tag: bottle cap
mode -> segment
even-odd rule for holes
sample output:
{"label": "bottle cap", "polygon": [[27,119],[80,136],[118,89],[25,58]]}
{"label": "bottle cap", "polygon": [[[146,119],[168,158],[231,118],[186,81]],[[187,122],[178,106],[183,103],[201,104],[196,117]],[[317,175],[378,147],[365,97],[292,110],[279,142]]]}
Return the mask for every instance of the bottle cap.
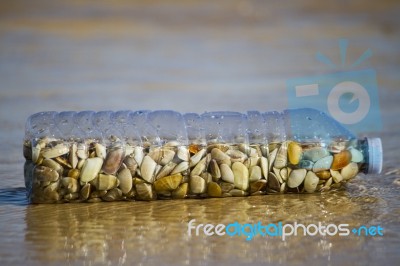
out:
{"label": "bottle cap", "polygon": [[367,138],[368,147],[369,159],[368,173],[373,174],[380,174],[382,170],[383,158],[382,146],[381,139],[379,138]]}

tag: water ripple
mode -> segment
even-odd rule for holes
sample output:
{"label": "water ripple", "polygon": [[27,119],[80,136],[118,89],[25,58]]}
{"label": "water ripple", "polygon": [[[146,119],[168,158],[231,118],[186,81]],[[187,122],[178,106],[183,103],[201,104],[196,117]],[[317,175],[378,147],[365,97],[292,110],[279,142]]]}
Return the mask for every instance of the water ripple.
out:
{"label": "water ripple", "polygon": [[28,201],[26,197],[26,189],[23,187],[18,187],[16,188],[1,188],[0,191],[0,205],[9,205],[24,206],[28,205]]}

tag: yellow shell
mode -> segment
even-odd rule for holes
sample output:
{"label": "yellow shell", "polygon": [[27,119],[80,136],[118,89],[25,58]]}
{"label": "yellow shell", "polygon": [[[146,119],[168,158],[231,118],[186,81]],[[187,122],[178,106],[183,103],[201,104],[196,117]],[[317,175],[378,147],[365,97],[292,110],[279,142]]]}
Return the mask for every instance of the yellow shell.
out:
{"label": "yellow shell", "polygon": [[347,151],[349,150],[344,150],[346,151],[343,151],[334,155],[333,161],[331,167],[332,170],[339,170],[343,168],[350,163],[351,159],[351,152]]}
{"label": "yellow shell", "polygon": [[294,142],[290,142],[288,146],[288,157],[291,164],[296,165],[298,164],[301,158],[302,153],[302,149],[300,145],[298,143]]}
{"label": "yellow shell", "polygon": [[181,199],[186,197],[188,190],[188,183],[184,183],[182,184],[181,184],[178,188],[173,191],[172,192],[172,197],[176,199]]}
{"label": "yellow shell", "polygon": [[331,175],[330,171],[326,170],[322,171],[321,171],[315,174],[321,179],[326,180],[330,178],[331,176]]}
{"label": "yellow shell", "polygon": [[222,193],[222,190],[220,186],[215,182],[211,182],[208,184],[208,188],[207,192],[210,197],[221,197]]}
{"label": "yellow shell", "polygon": [[174,190],[178,187],[181,182],[183,177],[182,176],[180,173],[172,175],[163,177],[159,179],[154,182],[154,187],[156,191],[167,191]]}

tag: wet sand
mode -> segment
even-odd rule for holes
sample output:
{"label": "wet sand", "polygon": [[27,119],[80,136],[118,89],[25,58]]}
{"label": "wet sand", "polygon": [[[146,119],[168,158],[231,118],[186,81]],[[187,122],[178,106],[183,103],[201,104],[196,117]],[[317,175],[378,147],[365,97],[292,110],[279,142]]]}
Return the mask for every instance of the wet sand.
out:
{"label": "wet sand", "polygon": [[[360,4],[356,1],[347,5],[297,2],[293,7],[289,2],[277,4],[252,1],[224,1],[216,3],[201,1],[152,1],[148,3],[124,1],[113,4],[97,0],[95,5],[86,1],[59,2],[42,1],[32,4],[16,1],[0,4],[0,236],[0,264],[96,264],[181,265],[306,264],[341,265],[394,264],[399,260],[400,236],[400,172],[399,167],[400,89],[400,32],[399,5],[394,0],[370,4]],[[112,110],[171,109],[183,112],[269,110],[287,109],[286,80],[295,77],[327,73],[333,70],[314,60],[315,52],[321,51],[338,63],[340,59],[337,41],[344,36],[349,39],[348,62],[353,62],[369,47],[374,54],[362,67],[374,68],[377,73],[383,124],[383,131],[369,135],[382,137],[384,152],[384,166],[382,175],[360,175],[348,184],[344,190],[310,195],[273,195],[243,198],[50,205],[31,205],[27,203],[24,190],[22,144],[25,119],[31,114],[45,110]],[[187,230],[190,219],[196,219],[196,223],[227,224],[235,222],[244,223],[345,223],[352,227],[381,225],[384,229],[384,236],[293,236],[284,241],[277,237],[256,237],[249,242],[243,237],[189,236]]]}

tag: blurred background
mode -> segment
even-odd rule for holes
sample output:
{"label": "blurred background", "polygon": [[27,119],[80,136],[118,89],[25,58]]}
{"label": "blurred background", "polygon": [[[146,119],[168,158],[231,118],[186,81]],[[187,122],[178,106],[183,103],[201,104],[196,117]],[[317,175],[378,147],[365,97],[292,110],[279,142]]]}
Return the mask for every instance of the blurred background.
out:
{"label": "blurred background", "polygon": [[[50,234],[51,241],[47,242],[45,227],[38,229],[38,222],[48,210],[42,208],[42,213],[27,206],[24,196],[22,143],[24,132],[24,124],[28,116],[39,111],[90,110],[143,110],[171,109],[181,112],[198,112],[222,110],[242,111],[253,110],[264,111],[285,109],[287,105],[286,80],[297,77],[330,73],[331,69],[314,58],[318,51],[330,57],[335,64],[340,62],[338,39],[348,38],[347,62],[352,63],[368,48],[374,55],[359,67],[376,69],[383,120],[383,131],[378,134],[383,138],[385,154],[384,172],[393,172],[377,183],[367,179],[363,185],[384,188],[373,197],[379,204],[363,203],[352,205],[359,194],[347,196],[338,200],[360,211],[354,221],[369,222],[371,217],[363,214],[362,208],[370,208],[380,223],[389,228],[389,237],[379,242],[359,241],[351,242],[337,255],[352,249],[353,253],[344,258],[360,258],[360,263],[377,259],[392,262],[399,258],[395,250],[399,247],[398,237],[400,206],[397,192],[400,174],[398,166],[400,99],[400,2],[395,0],[375,1],[229,1],[159,0],[143,1],[43,1],[15,1],[0,1],[0,188],[0,223],[5,230],[0,235],[0,255],[8,262],[21,262],[35,257],[38,263],[59,260],[56,254],[48,253],[43,257],[37,254],[47,249],[46,244],[63,240],[68,231],[61,221],[70,219],[79,222],[89,218],[78,213],[92,214],[98,212],[88,207],[67,207],[67,214],[58,208],[54,235]],[[186,240],[185,245],[195,245],[182,250],[183,255],[195,252],[196,256],[182,258],[171,251],[176,257],[168,263],[177,264],[198,263],[204,259],[213,262],[228,258],[235,251],[227,252],[221,257],[205,256],[200,245]],[[314,257],[302,257],[301,263],[317,257],[321,263],[329,264],[334,256],[327,242],[318,248],[309,238],[303,254],[312,248],[317,250]],[[281,263],[297,260],[293,255],[269,248],[268,262]],[[263,251],[253,245],[241,244],[240,248],[249,252],[254,251],[254,262],[264,263]],[[168,202],[163,205],[150,205],[152,213],[168,215]],[[122,248],[116,248],[116,252],[109,260],[96,258],[102,263],[121,261]],[[248,212],[246,219],[259,219],[250,211],[256,202],[240,202]],[[343,205],[324,213],[339,215]],[[165,257],[155,254],[152,262],[165,262]],[[185,204],[177,215],[183,215],[192,208]],[[80,245],[69,238],[71,252]],[[207,212],[209,205],[202,203],[198,212]],[[65,260],[67,255],[61,245],[57,251]],[[28,255],[19,257],[17,252],[20,246]],[[181,231],[172,223],[175,235],[183,236]],[[287,246],[280,244],[279,249],[299,246],[297,242]],[[234,256],[232,262],[252,262]],[[157,236],[152,236],[147,245],[155,244]],[[316,204],[320,198],[313,198],[310,208]],[[208,239],[202,239],[202,245],[209,245]],[[381,251],[371,255],[370,248]],[[120,229],[113,220],[114,231]],[[43,249],[34,249],[40,243]],[[333,203],[329,197],[326,204]],[[211,215],[211,220],[220,217]],[[42,235],[44,239],[32,237]],[[123,241],[125,235],[118,235]],[[136,258],[128,257],[129,262]]]}

